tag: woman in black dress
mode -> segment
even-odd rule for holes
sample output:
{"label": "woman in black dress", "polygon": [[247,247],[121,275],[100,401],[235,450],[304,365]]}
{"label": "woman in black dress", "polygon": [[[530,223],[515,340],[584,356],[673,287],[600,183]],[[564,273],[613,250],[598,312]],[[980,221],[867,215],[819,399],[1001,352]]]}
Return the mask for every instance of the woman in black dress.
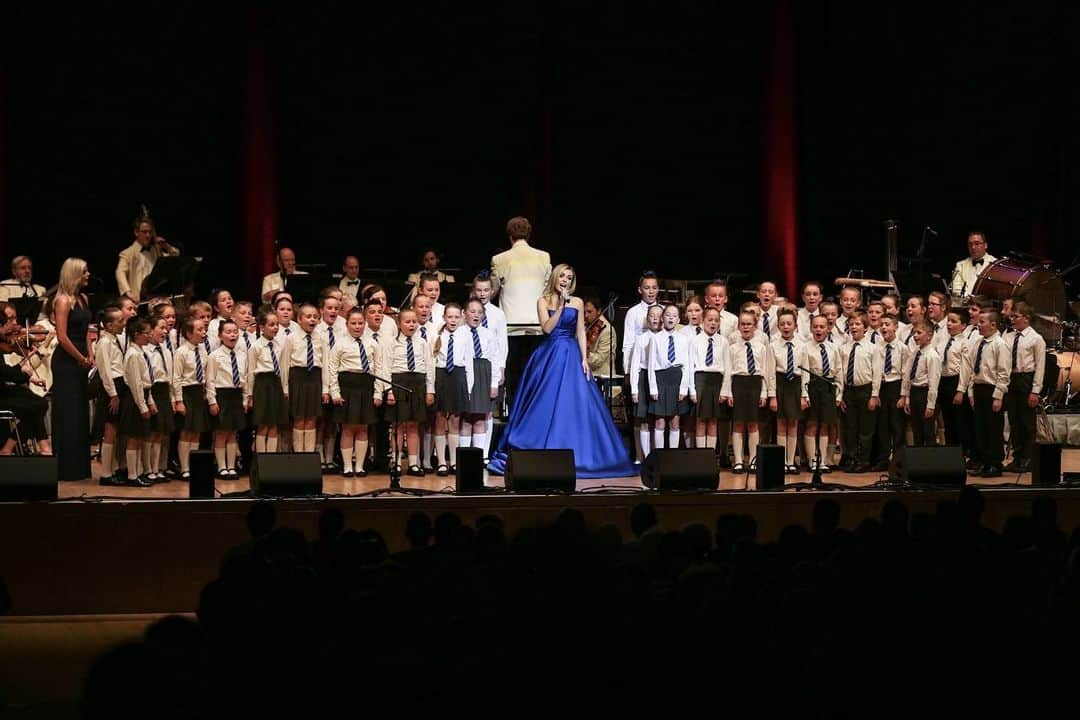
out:
{"label": "woman in black dress", "polygon": [[51,368],[53,377],[52,396],[52,433],[54,453],[58,456],[59,480],[82,480],[91,477],[89,408],[88,399],[88,371],[93,365],[87,346],[87,332],[91,317],[86,295],[82,291],[90,278],[86,262],[79,258],[68,258],[62,266],[56,294],[52,302],[58,346],[52,355]]}

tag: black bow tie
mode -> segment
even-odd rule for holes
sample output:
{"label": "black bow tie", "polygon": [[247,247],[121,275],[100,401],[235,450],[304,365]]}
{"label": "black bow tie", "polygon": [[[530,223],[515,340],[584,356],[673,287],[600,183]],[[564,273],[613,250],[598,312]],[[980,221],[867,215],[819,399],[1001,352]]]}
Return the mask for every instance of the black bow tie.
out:
{"label": "black bow tie", "polygon": [[148,244],[149,245],[143,246],[141,248],[141,252],[151,252],[153,248],[153,246]]}
{"label": "black bow tie", "polygon": [[974,266],[978,266],[984,263],[984,258],[980,258],[978,259],[973,259],[972,261],[972,265]]}
{"label": "black bow tie", "polygon": [[346,285],[349,286],[358,286],[359,282],[359,280],[346,280]]}

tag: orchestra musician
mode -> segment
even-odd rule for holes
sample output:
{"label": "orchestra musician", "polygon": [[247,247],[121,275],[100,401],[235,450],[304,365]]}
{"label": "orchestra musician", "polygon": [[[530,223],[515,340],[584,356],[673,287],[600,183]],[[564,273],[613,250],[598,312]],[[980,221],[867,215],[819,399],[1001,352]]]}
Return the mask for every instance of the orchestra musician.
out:
{"label": "orchestra musician", "polygon": [[587,358],[591,373],[595,377],[610,377],[614,371],[613,358],[615,339],[614,330],[610,323],[602,316],[599,298],[588,296],[584,300],[584,319],[586,326],[586,338]]}
{"label": "orchestra musician", "polygon": [[44,300],[46,289],[42,286],[32,282],[33,266],[31,259],[23,254],[12,259],[11,266],[12,277],[0,282],[0,301],[7,301],[22,298],[39,298]]}
{"label": "orchestra musician", "polygon": [[276,259],[278,271],[264,276],[261,287],[261,297],[263,302],[270,302],[274,295],[278,292],[286,289],[289,275],[303,275],[308,273],[296,270],[296,256],[293,250],[287,247],[281,247],[278,251]]}
{"label": "orchestra musician", "polygon": [[[0,302],[0,313],[2,317],[0,324],[0,352],[7,354],[17,353],[16,364],[0,363],[0,410],[12,411],[18,421],[18,431],[21,439],[36,441],[40,454],[52,455],[45,422],[48,403],[45,399],[36,395],[27,388],[31,384],[43,386],[44,383],[28,360],[33,341],[32,335],[19,325],[15,307],[8,302]],[[15,434],[7,432],[6,424],[1,431],[6,433],[0,449],[0,455],[11,455],[17,451]]]}
{"label": "orchestra musician", "polygon": [[972,231],[968,236],[967,241],[969,256],[957,262],[954,268],[950,290],[954,298],[962,298],[972,293],[977,279],[997,258],[989,254],[985,233],[978,231]]}
{"label": "orchestra musician", "polygon": [[160,257],[180,255],[179,250],[166,242],[165,238],[157,235],[155,225],[147,209],[143,206],[141,215],[133,223],[134,242],[120,253],[115,273],[119,294],[129,297],[138,304],[144,280],[149,276]]}

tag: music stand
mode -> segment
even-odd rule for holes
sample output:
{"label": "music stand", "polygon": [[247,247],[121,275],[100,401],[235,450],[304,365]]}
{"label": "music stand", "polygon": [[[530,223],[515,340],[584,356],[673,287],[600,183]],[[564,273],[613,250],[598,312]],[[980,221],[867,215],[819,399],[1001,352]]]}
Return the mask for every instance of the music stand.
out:
{"label": "music stand", "polygon": [[150,274],[144,279],[140,293],[141,297],[147,297],[165,295],[185,295],[194,289],[195,279],[201,260],[191,256],[178,256],[170,255],[158,258]]}
{"label": "music stand", "polygon": [[330,284],[337,285],[328,280],[328,275],[312,273],[301,274],[298,273],[286,276],[284,291],[293,297],[294,304],[299,304],[305,302],[316,304],[323,288]]}
{"label": "music stand", "polygon": [[[398,424],[395,411],[395,419],[391,421],[391,446],[393,455],[389,467],[389,477],[390,483],[387,487],[378,488],[360,493],[354,497],[376,497],[383,494],[392,493],[401,493],[420,497],[443,494],[439,491],[416,488],[401,487],[400,482],[401,473],[400,468],[400,449],[398,443]],[[388,379],[372,374],[375,379],[379,380],[409,395],[413,393],[412,389]],[[392,407],[396,412],[396,406],[387,406],[384,402],[383,408]]]}
{"label": "music stand", "polygon": [[32,325],[37,322],[42,311],[45,297],[21,297],[11,298],[7,301],[15,308],[19,324],[22,326]]}

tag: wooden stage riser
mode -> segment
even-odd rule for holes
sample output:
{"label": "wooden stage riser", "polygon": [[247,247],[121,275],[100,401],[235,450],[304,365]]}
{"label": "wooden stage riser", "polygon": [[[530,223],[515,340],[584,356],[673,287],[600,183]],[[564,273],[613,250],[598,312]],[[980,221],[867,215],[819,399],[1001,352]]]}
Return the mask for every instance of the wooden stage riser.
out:
{"label": "wooden stage riser", "polygon": [[[216,575],[223,552],[247,539],[244,518],[250,499],[170,502],[0,504],[0,572],[11,590],[15,605],[12,612],[19,615],[193,611],[201,588]],[[583,512],[591,528],[611,522],[629,539],[629,517],[632,506],[647,499],[656,506],[663,528],[676,529],[690,522],[703,522],[713,529],[718,515],[742,512],[756,517],[761,541],[775,540],[782,528],[793,523],[809,527],[814,503],[826,496],[841,504],[841,524],[852,529],[866,517],[878,517],[886,500],[900,497],[912,512],[933,512],[940,501],[956,497],[950,492],[903,493],[860,491],[819,493],[673,494],[461,497],[276,500],[279,524],[298,528],[314,540],[319,513],[330,505],[342,509],[349,529],[373,528],[382,534],[393,552],[405,547],[404,528],[409,513],[419,510],[435,515],[448,510],[457,513],[468,524],[486,513],[500,516],[511,534],[520,528],[549,523],[561,508],[573,507]],[[1048,494],[1058,501],[1061,526],[1068,530],[1080,524],[1080,492],[1069,490],[1012,489],[987,491],[986,525],[999,530],[1009,516],[1029,513],[1032,499]]]}

